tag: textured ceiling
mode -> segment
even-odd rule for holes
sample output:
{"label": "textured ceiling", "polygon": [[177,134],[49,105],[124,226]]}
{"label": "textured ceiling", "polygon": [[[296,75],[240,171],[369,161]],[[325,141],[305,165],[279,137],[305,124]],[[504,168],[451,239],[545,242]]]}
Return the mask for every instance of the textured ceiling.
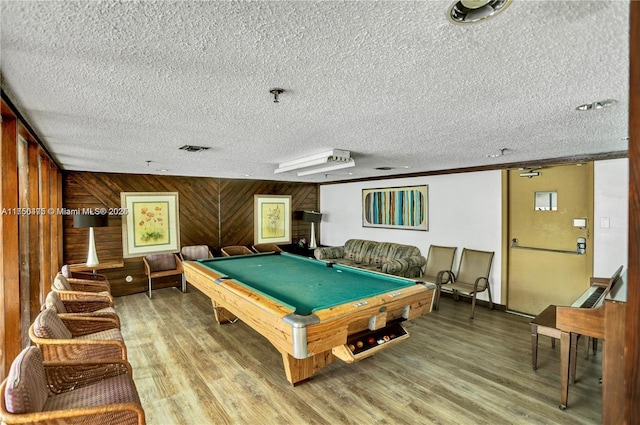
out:
{"label": "textured ceiling", "polygon": [[[629,1],[566,1],[514,0],[510,7],[492,19],[468,26],[453,25],[445,17],[450,1],[299,1],[255,2],[1,1],[0,69],[3,89],[28,120],[56,161],[66,170],[179,175],[320,182],[625,151],[628,144]],[[278,163],[334,148],[350,150],[356,167],[302,178],[293,173],[273,174]],[[577,105],[616,98],[617,104],[600,110],[576,111]],[[210,150],[191,154],[177,148],[186,144],[206,146]],[[279,103],[274,103],[270,88],[285,88]],[[503,157],[487,157],[507,147]],[[389,171],[374,170],[387,165]]]}

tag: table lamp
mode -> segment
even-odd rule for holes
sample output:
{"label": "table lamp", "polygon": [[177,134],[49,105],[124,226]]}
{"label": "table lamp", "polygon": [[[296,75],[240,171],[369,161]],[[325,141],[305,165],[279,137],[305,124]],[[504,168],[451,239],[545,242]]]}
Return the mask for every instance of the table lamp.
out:
{"label": "table lamp", "polygon": [[104,227],[108,226],[108,215],[75,214],[74,217],[74,228],[89,228],[89,245],[86,266],[95,266],[99,264],[97,253],[95,246],[94,227]]}
{"label": "table lamp", "polygon": [[311,236],[309,246],[310,249],[315,249],[317,246],[316,242],[315,229],[315,223],[320,223],[322,218],[322,214],[318,212],[310,211],[303,211],[302,216],[302,220],[306,222],[311,222]]}

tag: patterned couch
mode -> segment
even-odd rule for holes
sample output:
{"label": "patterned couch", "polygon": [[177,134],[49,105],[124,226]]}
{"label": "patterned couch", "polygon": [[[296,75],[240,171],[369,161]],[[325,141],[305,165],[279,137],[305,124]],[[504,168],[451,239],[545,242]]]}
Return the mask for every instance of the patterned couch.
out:
{"label": "patterned couch", "polygon": [[314,254],[315,258],[323,261],[332,262],[379,272],[410,278],[421,276],[422,269],[426,263],[426,259],[421,254],[417,247],[395,243],[355,239],[351,239],[346,241],[344,246],[315,248]]}

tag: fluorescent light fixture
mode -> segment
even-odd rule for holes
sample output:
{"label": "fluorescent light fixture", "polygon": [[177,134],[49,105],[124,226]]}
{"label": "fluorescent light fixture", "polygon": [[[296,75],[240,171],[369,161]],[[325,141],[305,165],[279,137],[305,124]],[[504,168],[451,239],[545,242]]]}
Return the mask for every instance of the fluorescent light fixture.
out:
{"label": "fluorescent light fixture", "polygon": [[298,176],[303,176],[331,171],[355,166],[355,162],[350,156],[350,152],[345,150],[334,149],[328,151],[279,164],[278,168],[273,173],[280,173],[298,170],[303,170],[297,173]]}
{"label": "fluorescent light fixture", "polygon": [[519,173],[520,177],[526,177],[530,178],[538,176],[542,173],[538,172],[528,171],[530,172]]}
{"label": "fluorescent light fixture", "polygon": [[318,173],[322,173],[355,166],[355,162],[352,158],[348,162],[342,163],[338,163],[333,165],[325,166],[327,167],[316,168],[296,173],[299,176],[305,176]]}

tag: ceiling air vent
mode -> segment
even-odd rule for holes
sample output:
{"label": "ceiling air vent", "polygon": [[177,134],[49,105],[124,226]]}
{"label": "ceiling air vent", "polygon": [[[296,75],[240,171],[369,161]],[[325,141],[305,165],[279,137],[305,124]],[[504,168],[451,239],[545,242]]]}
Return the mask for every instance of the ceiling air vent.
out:
{"label": "ceiling air vent", "polygon": [[183,150],[184,150],[188,152],[201,152],[210,149],[210,147],[197,146],[191,145],[185,145],[183,146],[178,149]]}

